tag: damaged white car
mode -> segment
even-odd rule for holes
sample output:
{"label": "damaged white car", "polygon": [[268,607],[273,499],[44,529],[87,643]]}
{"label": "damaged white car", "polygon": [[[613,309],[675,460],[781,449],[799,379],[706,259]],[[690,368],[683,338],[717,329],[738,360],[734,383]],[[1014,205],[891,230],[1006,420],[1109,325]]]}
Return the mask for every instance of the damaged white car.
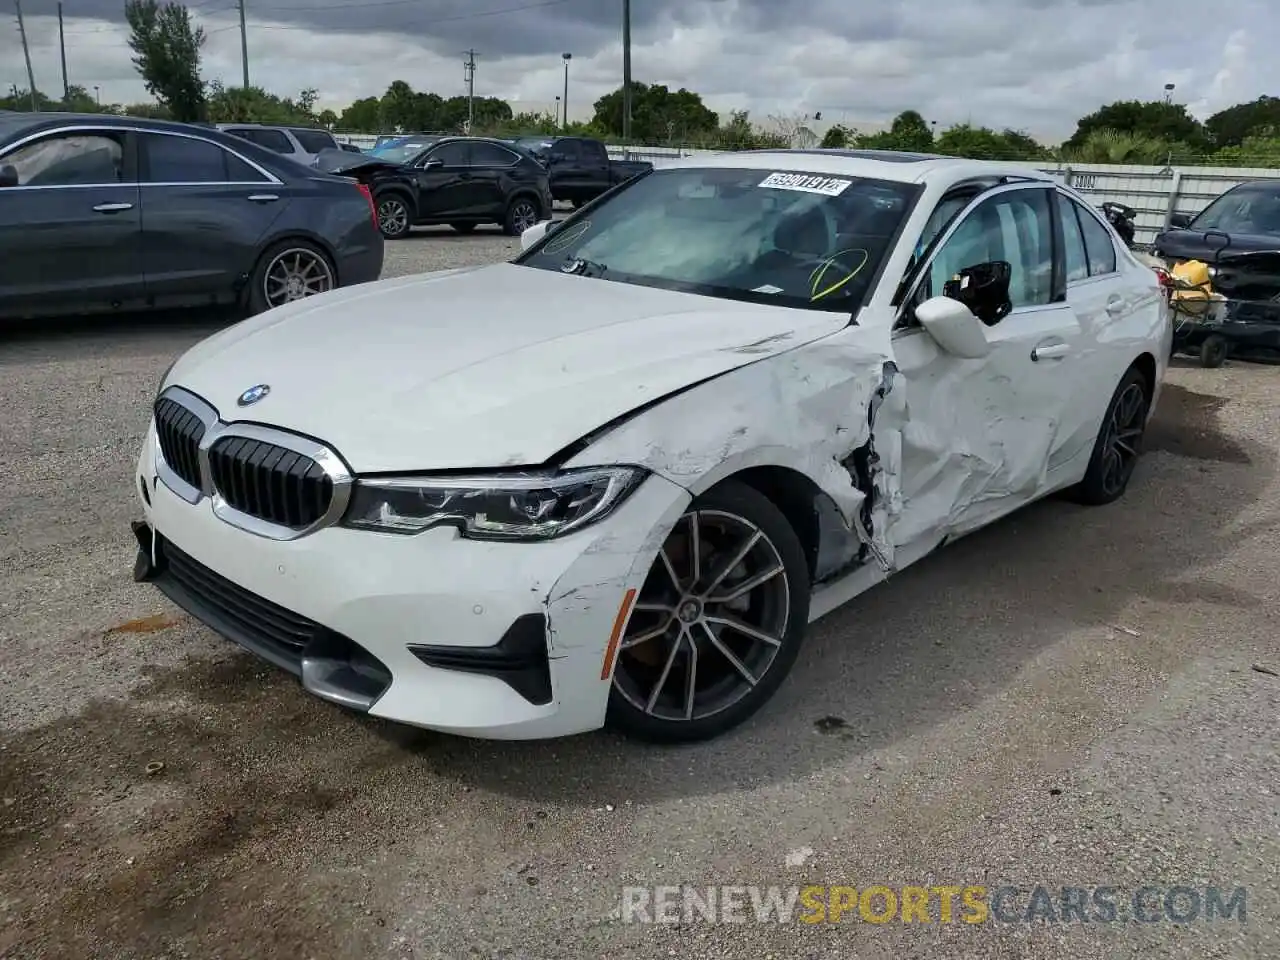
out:
{"label": "damaged white car", "polygon": [[1084,503],[1107,504],[1125,492],[1164,373],[1171,329],[1158,282],[1082,198],[1033,169],[908,154],[786,150],[692,158],[637,178],[558,224],[532,227],[515,262],[361,285],[281,307],[211,337],[182,356],[162,381],[136,476],[143,509],[136,573],[217,632],[296,674],[312,694],[379,717],[463,735],[515,739],[570,735],[606,724],[655,740],[704,739],[737,725],[769,700],[794,663],[808,624],[943,544],[1038,498],[1069,487]]}

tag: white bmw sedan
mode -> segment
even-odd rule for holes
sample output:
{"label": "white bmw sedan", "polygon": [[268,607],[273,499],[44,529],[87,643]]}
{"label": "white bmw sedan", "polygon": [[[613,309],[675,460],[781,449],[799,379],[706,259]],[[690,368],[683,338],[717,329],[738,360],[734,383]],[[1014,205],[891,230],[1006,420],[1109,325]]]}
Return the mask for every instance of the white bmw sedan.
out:
{"label": "white bmw sedan", "polygon": [[796,661],[808,624],[948,542],[1056,490],[1102,505],[1124,494],[1163,378],[1171,331],[1158,281],[1081,197],[1033,169],[921,155],[847,151],[749,152],[684,160],[626,183],[558,224],[533,226],[513,262],[361,285],[280,307],[214,335],[182,355],[161,382],[136,476],[143,511],[136,573],[213,630],[294,673],[310,693],[371,715],[468,736],[517,739],[568,735],[612,724],[634,735],[668,741],[707,738],[740,724],[770,698]]}

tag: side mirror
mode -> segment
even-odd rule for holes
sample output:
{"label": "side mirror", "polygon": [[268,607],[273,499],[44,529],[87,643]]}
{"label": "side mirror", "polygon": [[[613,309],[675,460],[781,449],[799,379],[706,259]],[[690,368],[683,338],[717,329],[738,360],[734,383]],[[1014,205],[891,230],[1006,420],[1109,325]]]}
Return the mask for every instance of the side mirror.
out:
{"label": "side mirror", "polygon": [[966,305],[948,296],[937,296],[925,301],[915,308],[915,317],[934,340],[948,353],[961,358],[974,359],[986,356],[990,349],[983,324]]}
{"label": "side mirror", "polygon": [[20,180],[18,171],[16,167],[10,164],[0,165],[0,188],[9,187],[15,187],[20,185]]}
{"label": "side mirror", "polygon": [[1188,227],[1193,219],[1191,215],[1183,213],[1175,213],[1170,216],[1169,225],[1171,229],[1184,229]]}
{"label": "side mirror", "polygon": [[423,170],[441,169],[444,165],[443,160],[439,159],[427,159],[421,164]]}
{"label": "side mirror", "polygon": [[538,223],[526,229],[521,235],[521,243],[522,251],[526,251],[543,239],[543,237],[554,229],[555,224],[550,220],[546,220]]}
{"label": "side mirror", "polygon": [[1008,261],[991,261],[964,268],[951,280],[944,284],[942,294],[963,304],[984,324],[993,325],[1005,317],[1012,309],[1010,298],[1011,266]]}

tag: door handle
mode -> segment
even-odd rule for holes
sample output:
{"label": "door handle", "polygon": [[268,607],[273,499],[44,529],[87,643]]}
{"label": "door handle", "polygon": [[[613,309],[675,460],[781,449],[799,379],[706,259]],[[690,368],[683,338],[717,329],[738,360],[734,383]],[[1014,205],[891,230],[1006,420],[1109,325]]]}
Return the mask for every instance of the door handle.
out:
{"label": "door handle", "polygon": [[133,208],[133,204],[125,202],[115,202],[113,203],[105,203],[99,204],[93,207],[94,211],[100,213],[115,213],[129,210]]}
{"label": "door handle", "polygon": [[255,194],[248,197],[249,201],[257,203],[265,203],[277,201],[280,198],[276,195],[270,194]]}
{"label": "door handle", "polygon": [[1126,305],[1124,299],[1118,296],[1113,296],[1107,300],[1105,309],[1107,313],[1112,316],[1116,316],[1124,312]]}
{"label": "door handle", "polygon": [[1070,346],[1064,342],[1050,342],[1036,346],[1031,353],[1031,361],[1036,362],[1049,359],[1058,359],[1064,357],[1070,353]]}

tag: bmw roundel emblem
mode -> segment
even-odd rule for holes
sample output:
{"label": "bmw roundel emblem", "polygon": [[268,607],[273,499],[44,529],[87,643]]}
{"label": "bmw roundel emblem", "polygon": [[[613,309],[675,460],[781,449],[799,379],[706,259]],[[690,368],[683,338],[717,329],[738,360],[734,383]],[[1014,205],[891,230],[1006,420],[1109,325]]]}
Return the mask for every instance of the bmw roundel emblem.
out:
{"label": "bmw roundel emblem", "polygon": [[250,406],[258,402],[267,396],[271,389],[269,385],[265,384],[258,384],[247,389],[238,397],[237,404],[242,407]]}

